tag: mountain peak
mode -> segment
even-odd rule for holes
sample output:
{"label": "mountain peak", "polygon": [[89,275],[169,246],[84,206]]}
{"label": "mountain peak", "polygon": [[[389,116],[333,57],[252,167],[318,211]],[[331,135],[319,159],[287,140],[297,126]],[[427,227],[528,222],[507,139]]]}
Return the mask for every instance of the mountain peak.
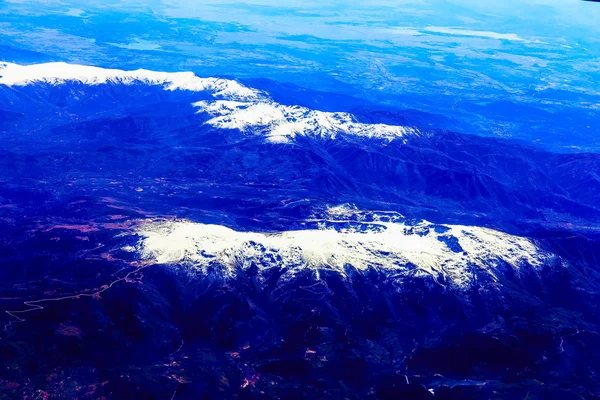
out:
{"label": "mountain peak", "polygon": [[117,69],[110,69],[92,66],[56,62],[26,65],[3,62],[0,65],[0,85],[13,86],[24,86],[39,83],[45,83],[53,85],[62,85],[68,83],[78,83],[86,85],[117,84],[129,85],[134,84],[141,84],[163,86],[165,90],[182,90],[198,92],[209,92],[216,97],[224,97],[230,99],[255,99],[261,97],[261,92],[248,88],[233,80],[210,77],[206,78],[198,77],[194,72],[163,72],[141,69],[129,71]]}

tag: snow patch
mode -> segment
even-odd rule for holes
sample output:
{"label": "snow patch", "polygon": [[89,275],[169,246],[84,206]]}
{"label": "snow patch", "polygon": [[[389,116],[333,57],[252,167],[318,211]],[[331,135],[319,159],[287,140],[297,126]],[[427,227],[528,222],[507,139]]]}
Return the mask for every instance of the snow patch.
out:
{"label": "snow patch", "polygon": [[141,69],[130,71],[115,69],[107,69],[98,67],[72,64],[62,62],[46,63],[30,65],[20,65],[12,63],[2,62],[0,66],[0,84],[11,86],[24,86],[39,83],[47,83],[53,85],[60,85],[71,82],[89,85],[98,85],[110,83],[129,85],[137,83],[163,86],[166,91],[182,90],[198,92],[210,92],[213,96],[231,99],[247,100],[263,98],[263,94],[257,90],[246,87],[233,80],[214,78],[202,78],[191,72],[160,72]]}
{"label": "snow patch", "polygon": [[225,276],[233,277],[237,269],[247,269],[254,265],[260,269],[283,268],[288,276],[300,270],[313,269],[318,277],[320,269],[329,269],[344,274],[349,265],[359,270],[377,268],[413,276],[431,275],[440,284],[465,289],[470,287],[484,275],[500,285],[499,272],[502,268],[512,268],[518,274],[521,267],[525,266],[535,269],[551,261],[555,256],[540,250],[532,240],[481,227],[453,225],[436,225],[426,221],[410,224],[398,213],[369,213],[337,207],[315,219],[306,221],[311,228],[270,233],[237,231],[224,226],[198,223],[185,220],[147,221],[136,229],[140,239],[138,250],[143,258],[153,263],[182,265],[204,274],[210,269],[218,271]]}
{"label": "snow patch", "polygon": [[418,135],[420,131],[409,127],[380,124],[369,124],[358,122],[352,114],[341,112],[326,112],[314,110],[304,107],[283,105],[266,99],[261,101],[247,102],[220,100],[216,101],[200,101],[193,104],[200,111],[208,114],[212,117],[205,123],[221,129],[235,129],[245,132],[249,131],[260,134],[264,134],[271,143],[288,143],[297,136],[313,136],[332,139],[341,134],[370,138],[377,138],[387,140],[402,139],[409,135]]}

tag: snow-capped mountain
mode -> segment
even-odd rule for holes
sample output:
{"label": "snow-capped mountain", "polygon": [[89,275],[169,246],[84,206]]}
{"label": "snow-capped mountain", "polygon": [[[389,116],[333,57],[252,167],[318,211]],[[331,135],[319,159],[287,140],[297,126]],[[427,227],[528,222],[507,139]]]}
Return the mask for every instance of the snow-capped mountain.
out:
{"label": "snow-capped mountain", "polygon": [[143,259],[160,264],[184,265],[193,273],[205,274],[212,270],[226,277],[237,277],[238,271],[258,266],[260,276],[263,269],[276,268],[284,271],[280,279],[289,280],[300,270],[313,269],[317,281],[320,270],[336,271],[343,275],[348,268],[363,271],[372,268],[417,278],[429,275],[441,285],[464,290],[472,288],[475,282],[489,282],[500,287],[504,284],[500,275],[509,267],[516,276],[523,267],[528,273],[556,263],[556,257],[540,249],[533,241],[485,228],[453,225],[436,225],[425,221],[409,223],[398,213],[363,212],[352,208],[340,206],[327,210],[321,218],[313,218],[304,223],[312,228],[280,232],[241,232],[222,226],[176,220],[170,221],[148,221],[141,224],[135,232],[142,238],[137,249]]}
{"label": "snow-capped mountain", "polygon": [[410,127],[388,125],[384,124],[368,124],[358,122],[355,117],[348,113],[336,112],[325,112],[309,109],[305,107],[283,105],[267,100],[250,102],[222,101],[200,101],[193,104],[201,112],[208,113],[212,118],[205,123],[221,129],[235,129],[245,132],[252,132],[266,135],[268,141],[274,143],[288,143],[297,136],[312,136],[335,139],[337,135],[355,136],[369,138],[378,138],[390,141],[396,139],[401,139],[408,135],[419,135],[418,130]]}
{"label": "snow-capped mountain", "polygon": [[287,143],[297,135],[312,135],[320,137],[334,137],[339,134],[389,140],[400,139],[407,135],[419,135],[418,130],[410,127],[360,123],[350,113],[336,112],[325,112],[292,105],[283,105],[273,101],[262,91],[244,86],[233,80],[217,78],[202,78],[191,72],[160,72],[145,70],[128,71],[62,63],[49,63],[25,65],[4,62],[0,64],[0,84],[8,87],[33,85],[42,83],[57,86],[72,84],[93,86],[113,84],[120,85],[136,85],[157,86],[169,91],[205,92],[222,100],[210,101],[202,100],[192,104],[201,112],[205,112],[212,116],[206,123],[221,129],[235,129],[246,132],[263,133],[271,143]]}
{"label": "snow-capped mountain", "polygon": [[244,86],[235,81],[217,78],[202,78],[191,72],[160,72],[141,69],[133,71],[128,71],[65,63],[61,62],[26,65],[20,65],[12,63],[0,62],[0,85],[13,86],[25,86],[34,84],[45,83],[52,85],[63,85],[69,83],[78,83],[86,85],[123,84],[123,85],[140,84],[160,86],[169,91],[180,90],[198,92],[210,92],[213,96],[239,100],[258,99],[263,95],[259,92]]}

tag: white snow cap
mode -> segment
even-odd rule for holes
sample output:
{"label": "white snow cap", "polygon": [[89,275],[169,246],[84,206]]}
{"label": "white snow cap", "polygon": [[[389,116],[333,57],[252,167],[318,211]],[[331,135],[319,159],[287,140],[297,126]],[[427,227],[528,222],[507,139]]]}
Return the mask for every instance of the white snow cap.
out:
{"label": "white snow cap", "polygon": [[557,257],[540,249],[532,240],[481,227],[453,225],[435,225],[426,221],[410,225],[398,214],[350,211],[338,207],[331,209],[318,219],[308,221],[314,228],[270,233],[237,231],[224,226],[203,224],[184,220],[148,221],[138,226],[137,233],[141,239],[137,248],[143,258],[154,263],[183,265],[196,272],[203,273],[210,267],[214,267],[227,277],[235,276],[235,270],[257,265],[261,269],[284,268],[288,277],[301,270],[313,269],[317,277],[321,269],[333,270],[343,274],[347,265],[360,270],[376,268],[412,276],[433,276],[440,284],[466,290],[483,275],[499,284],[498,271],[502,268],[512,268],[518,274],[521,267],[526,266],[535,270]]}
{"label": "white snow cap", "polygon": [[289,143],[297,136],[313,136],[330,139],[334,139],[338,135],[344,135],[383,139],[389,141],[403,138],[409,135],[420,135],[419,131],[409,127],[380,124],[370,124],[358,122],[353,115],[343,112],[326,112],[314,110],[304,107],[283,105],[273,101],[264,99],[256,101],[247,102],[220,100],[216,101],[200,101],[193,104],[202,112],[208,113],[212,117],[206,123],[221,129],[235,129],[245,132],[252,132],[266,135],[267,140],[273,143]]}
{"label": "white snow cap", "polygon": [[197,92],[207,91],[215,96],[230,99],[240,99],[247,100],[259,98],[263,95],[259,91],[246,87],[235,81],[221,78],[202,78],[191,72],[160,72],[141,69],[130,71],[56,62],[28,65],[20,65],[12,63],[0,62],[0,84],[11,86],[24,86],[39,83],[45,83],[57,85],[73,82],[89,85],[97,85],[111,83],[115,83],[128,85],[136,83],[151,85],[161,85],[166,90],[183,90]]}

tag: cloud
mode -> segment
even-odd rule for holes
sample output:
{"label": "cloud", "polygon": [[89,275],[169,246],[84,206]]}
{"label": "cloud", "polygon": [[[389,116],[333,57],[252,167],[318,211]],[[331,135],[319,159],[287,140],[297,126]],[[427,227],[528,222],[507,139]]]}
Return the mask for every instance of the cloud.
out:
{"label": "cloud", "polygon": [[461,29],[455,28],[430,26],[423,29],[425,31],[433,33],[448,34],[448,35],[463,36],[477,37],[495,39],[499,40],[518,41],[526,41],[526,40],[513,33],[500,33],[489,31],[484,31]]}

